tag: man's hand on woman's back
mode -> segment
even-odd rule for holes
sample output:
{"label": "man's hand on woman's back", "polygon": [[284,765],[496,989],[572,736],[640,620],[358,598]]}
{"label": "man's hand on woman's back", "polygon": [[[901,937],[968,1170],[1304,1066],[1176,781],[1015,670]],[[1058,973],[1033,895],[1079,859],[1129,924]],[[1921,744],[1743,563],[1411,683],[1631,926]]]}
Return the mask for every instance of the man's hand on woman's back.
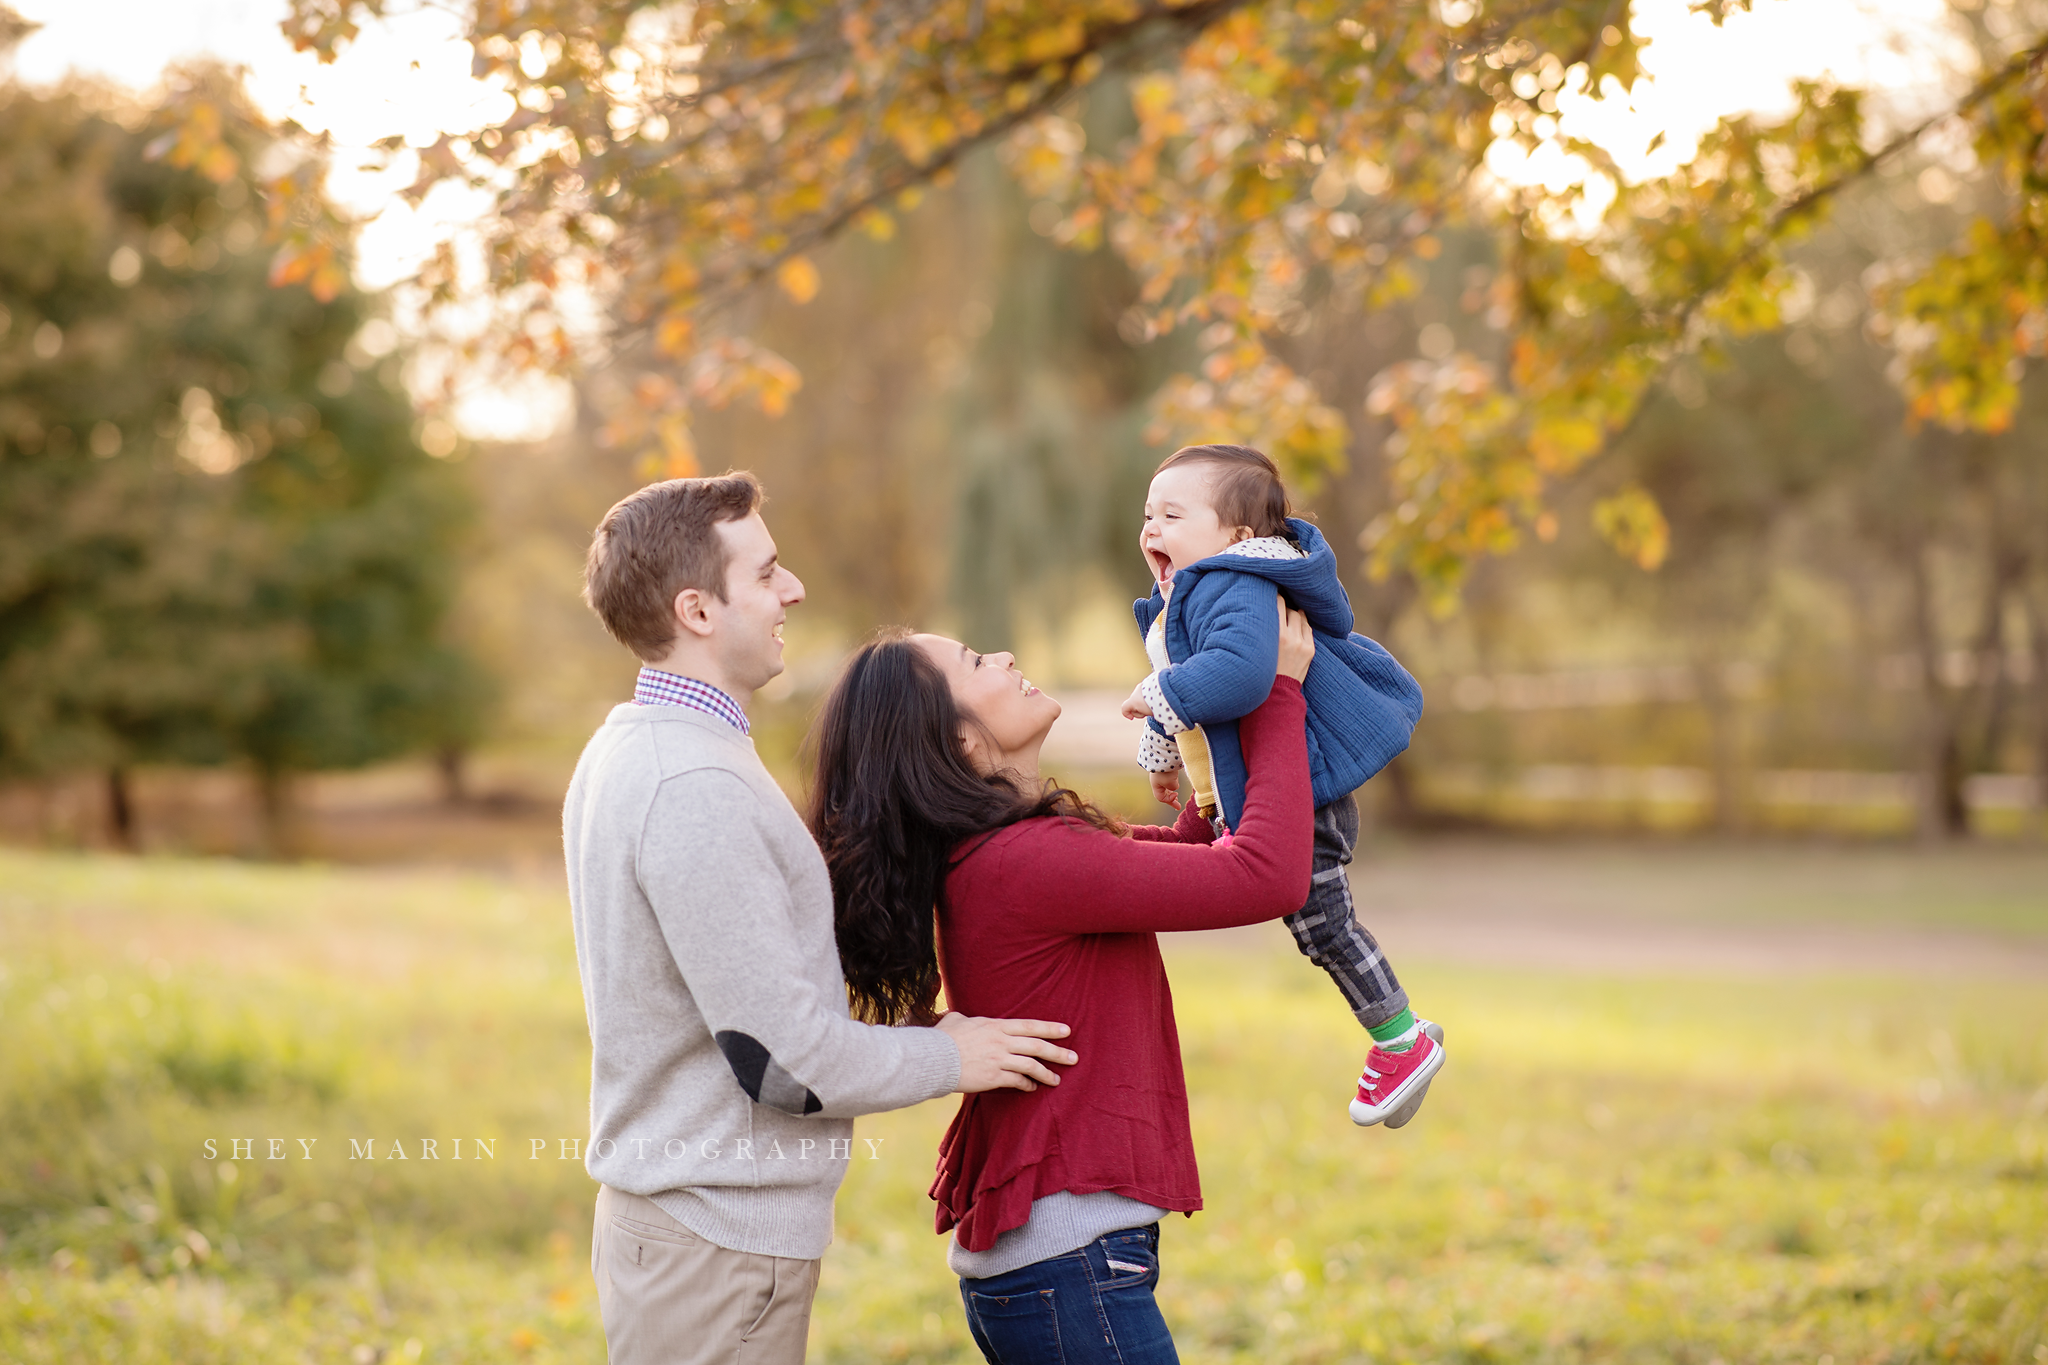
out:
{"label": "man's hand on woman's back", "polygon": [[1067,1025],[1033,1020],[971,1018],[955,1012],[944,1015],[935,1026],[952,1039],[961,1054],[959,1093],[977,1093],[1005,1087],[1033,1091],[1041,1084],[1057,1085],[1060,1078],[1044,1064],[1073,1065],[1078,1055],[1050,1040],[1063,1038],[1071,1031]]}

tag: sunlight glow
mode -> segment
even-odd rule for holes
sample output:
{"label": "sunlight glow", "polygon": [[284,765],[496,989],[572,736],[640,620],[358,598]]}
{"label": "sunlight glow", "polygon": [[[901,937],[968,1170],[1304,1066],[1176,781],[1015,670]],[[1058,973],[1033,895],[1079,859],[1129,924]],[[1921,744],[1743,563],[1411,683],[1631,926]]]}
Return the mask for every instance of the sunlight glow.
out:
{"label": "sunlight glow", "polygon": [[[506,91],[471,79],[469,50],[453,14],[429,7],[373,25],[330,67],[292,49],[279,30],[284,0],[12,0],[21,12],[44,27],[21,44],[15,64],[20,79],[44,84],[73,71],[143,90],[157,83],[168,64],[208,56],[246,67],[251,95],[268,115],[291,118],[333,140],[330,193],[362,221],[355,275],[366,289],[403,281],[442,240],[469,247],[489,196],[443,185],[416,208],[398,196],[417,172],[417,158],[402,155],[386,170],[365,169],[373,142],[392,135],[423,148],[444,132],[465,134],[507,117],[513,105]],[[1884,89],[1893,123],[1920,114],[1950,93],[1969,58],[1943,0],[1762,0],[1718,29],[1681,0],[1635,0],[1632,24],[1650,43],[1642,56],[1646,77],[1626,91],[1615,80],[1589,92],[1579,71],[1557,94],[1557,115],[1539,120],[1539,135],[1582,138],[1603,147],[1631,180],[1666,174],[1694,156],[1700,135],[1723,115],[1746,110],[1768,115],[1788,109],[1791,81],[1827,77]],[[453,413],[466,432],[481,439],[538,438],[564,419],[571,406],[565,385],[471,383]],[[1541,184],[1553,192],[1584,186],[1571,215],[1584,231],[1596,224],[1615,189],[1583,159],[1549,139],[1528,154],[1502,141],[1488,150],[1487,168],[1505,184]]]}

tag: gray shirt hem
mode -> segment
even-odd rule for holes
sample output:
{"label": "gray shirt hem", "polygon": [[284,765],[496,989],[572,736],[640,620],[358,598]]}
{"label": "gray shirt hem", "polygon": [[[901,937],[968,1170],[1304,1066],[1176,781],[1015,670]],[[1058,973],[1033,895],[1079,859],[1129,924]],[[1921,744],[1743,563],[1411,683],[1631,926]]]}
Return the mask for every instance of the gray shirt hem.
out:
{"label": "gray shirt hem", "polygon": [[1160,1221],[1170,1212],[1109,1191],[1081,1194],[1061,1191],[1034,1200],[1026,1223],[999,1234],[992,1248],[978,1253],[963,1249],[955,1236],[948,1245],[948,1268],[963,1279],[984,1279],[1070,1252],[1110,1233]]}

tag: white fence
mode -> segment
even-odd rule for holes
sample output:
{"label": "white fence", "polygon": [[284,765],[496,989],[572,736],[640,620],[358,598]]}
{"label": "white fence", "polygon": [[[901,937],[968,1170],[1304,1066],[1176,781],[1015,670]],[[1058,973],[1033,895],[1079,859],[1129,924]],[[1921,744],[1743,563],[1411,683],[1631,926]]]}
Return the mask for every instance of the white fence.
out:
{"label": "white fence", "polygon": [[[1535,801],[1631,804],[1704,804],[1712,801],[1712,776],[1706,769],[1678,766],[1532,765],[1501,776],[1473,764],[1436,765],[1426,774],[1429,788],[1451,798],[1506,794]],[[1776,807],[1893,808],[1916,804],[1919,779],[1913,774],[1879,771],[1776,769],[1748,774],[1748,801]],[[1133,765],[1141,722],[1124,720],[1118,710],[1127,693],[1094,690],[1059,694],[1063,713],[1049,735],[1043,753],[1048,767],[1116,768]],[[1533,710],[1532,697],[1542,695],[1546,705],[1611,704],[1647,699],[1660,688],[1664,698],[1676,701],[1681,670],[1618,670],[1602,674],[1557,674],[1518,680],[1512,675],[1498,679],[1487,703]],[[2034,802],[2035,779],[2024,775],[1994,774],[1968,777],[1964,797],[1973,810],[2026,809]]]}

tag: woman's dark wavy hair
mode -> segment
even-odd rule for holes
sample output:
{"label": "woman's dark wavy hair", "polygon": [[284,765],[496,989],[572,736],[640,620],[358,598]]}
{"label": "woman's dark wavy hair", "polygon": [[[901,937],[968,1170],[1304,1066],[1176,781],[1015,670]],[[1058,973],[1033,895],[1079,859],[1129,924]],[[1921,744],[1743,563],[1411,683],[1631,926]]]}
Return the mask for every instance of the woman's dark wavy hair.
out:
{"label": "woman's dark wavy hair", "polygon": [[1071,791],[1048,782],[1034,795],[1013,771],[984,775],[971,764],[960,743],[961,723],[977,723],[957,706],[943,672],[902,628],[885,632],[857,651],[828,696],[812,733],[815,769],[808,821],[830,870],[835,902],[836,935],[854,1017],[874,1024],[931,1024],[940,983],[934,933],[936,913],[944,907],[944,882],[962,843],[1024,819],[1057,814],[1121,835],[1125,828]]}

